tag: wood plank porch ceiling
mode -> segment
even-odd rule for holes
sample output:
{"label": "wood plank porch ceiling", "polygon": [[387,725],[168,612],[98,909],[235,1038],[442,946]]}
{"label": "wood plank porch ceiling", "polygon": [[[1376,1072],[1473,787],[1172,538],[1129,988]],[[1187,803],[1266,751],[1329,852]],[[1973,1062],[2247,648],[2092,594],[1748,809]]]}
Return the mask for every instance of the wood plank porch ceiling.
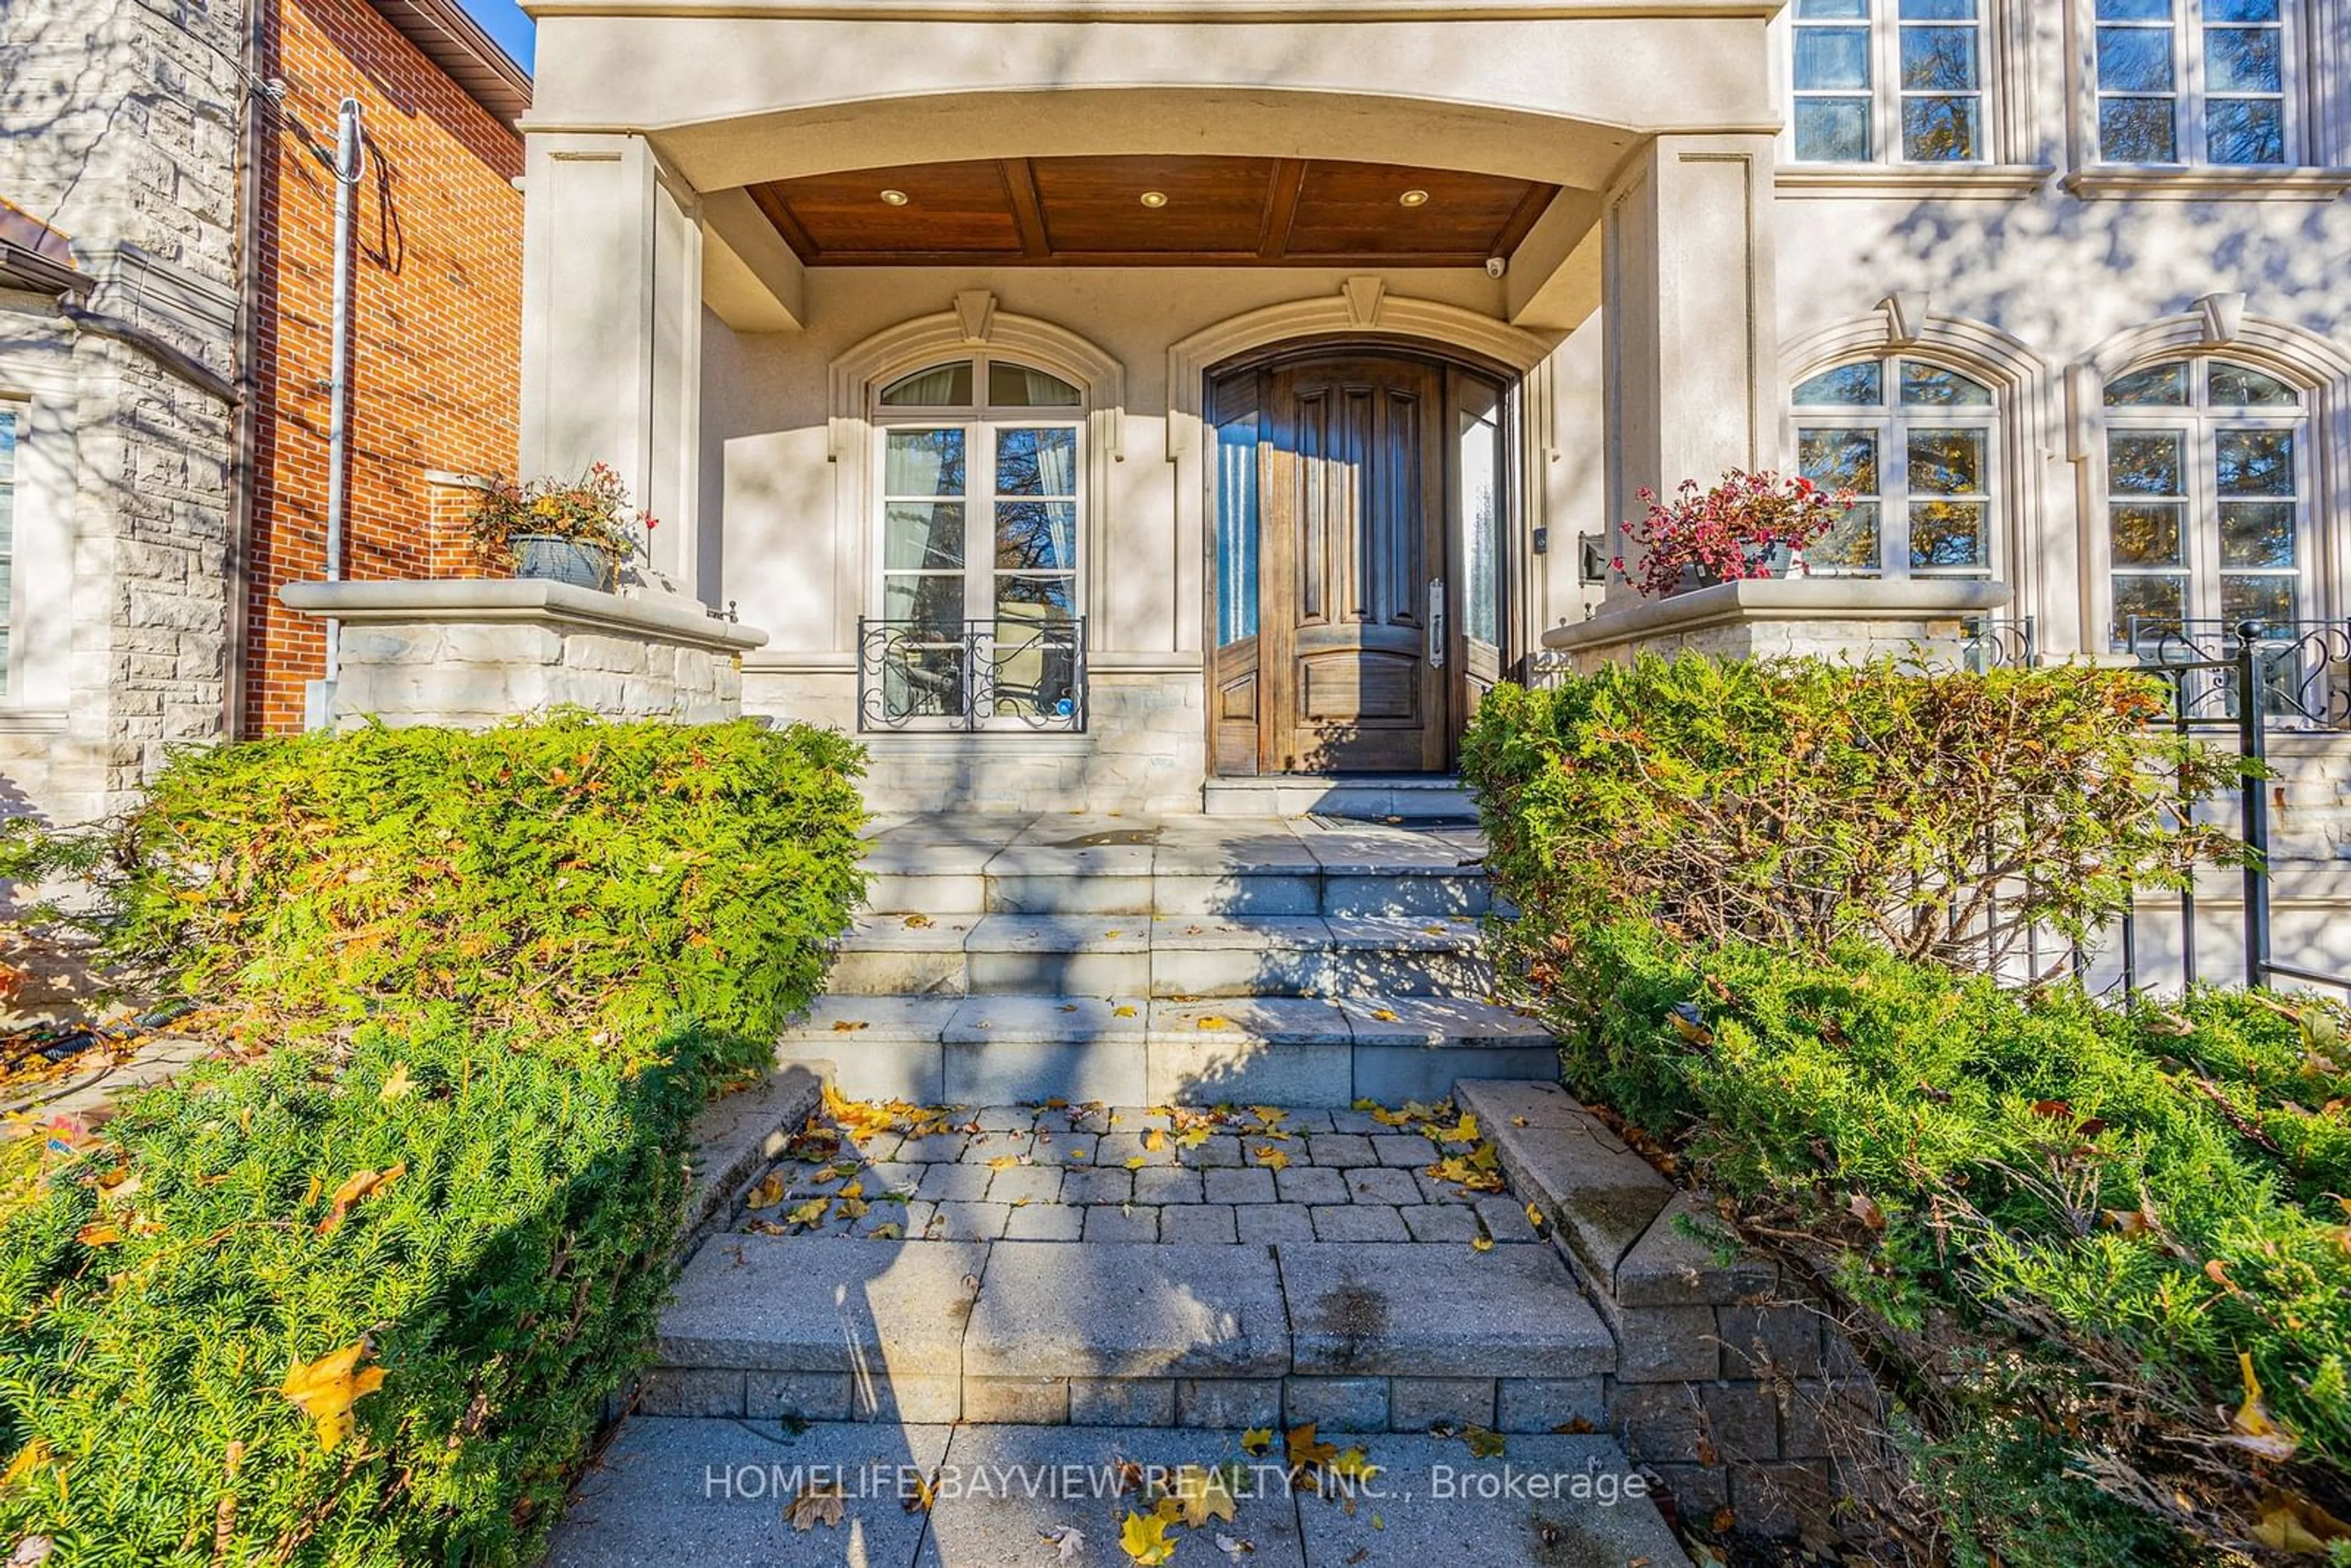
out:
{"label": "wood plank porch ceiling", "polygon": [[[1474,267],[1512,253],[1560,187],[1487,174],[1342,161],[1178,155],[1060,157],[965,162],[853,171],[752,185],[751,196],[805,264],[815,266],[1300,266]],[[1165,197],[1164,204],[1144,204],[1146,192]],[[1425,199],[1407,206],[1406,193],[1424,193]]]}

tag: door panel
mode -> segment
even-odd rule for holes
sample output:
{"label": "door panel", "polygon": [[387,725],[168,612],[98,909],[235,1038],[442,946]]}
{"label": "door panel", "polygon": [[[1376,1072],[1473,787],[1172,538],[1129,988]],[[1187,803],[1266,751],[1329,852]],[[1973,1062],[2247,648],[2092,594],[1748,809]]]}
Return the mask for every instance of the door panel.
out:
{"label": "door panel", "polygon": [[1267,746],[1260,766],[1278,772],[1433,771],[1444,768],[1449,736],[1441,650],[1432,659],[1431,581],[1444,575],[1444,372],[1416,361],[1352,355],[1286,364],[1269,373],[1263,391],[1261,510],[1264,554],[1259,650]]}

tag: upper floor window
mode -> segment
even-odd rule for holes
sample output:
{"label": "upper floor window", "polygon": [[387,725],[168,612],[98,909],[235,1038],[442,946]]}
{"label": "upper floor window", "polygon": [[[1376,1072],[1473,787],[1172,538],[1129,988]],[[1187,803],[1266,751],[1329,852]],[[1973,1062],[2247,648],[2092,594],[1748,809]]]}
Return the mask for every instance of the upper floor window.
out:
{"label": "upper floor window", "polygon": [[2098,157],[2108,163],[2163,164],[2277,165],[2290,162],[2287,78],[2291,54],[2283,0],[2095,0]]}
{"label": "upper floor window", "polygon": [[1792,27],[1793,52],[1793,156],[1801,162],[1945,162],[1986,161],[1984,0],[1796,0]]}
{"label": "upper floor window", "polygon": [[2117,377],[2106,385],[2106,483],[2114,646],[2147,647],[2199,622],[2234,625],[2249,619],[2276,624],[2298,619],[2302,601],[2307,493],[2304,464],[2306,422],[2304,396],[2297,389],[2262,371],[2218,359],[2165,362]]}
{"label": "upper floor window", "polygon": [[1843,365],[1803,381],[1795,390],[1799,470],[1820,486],[1853,493],[1857,499],[1834,531],[1804,554],[1806,566],[1816,573],[1989,578],[1995,570],[1994,447],[1998,410],[1991,387],[1970,376],[1920,359],[1896,357]]}
{"label": "upper floor window", "polygon": [[0,696],[10,692],[11,639],[14,603],[13,573],[16,458],[22,422],[22,406],[0,403]]}
{"label": "upper floor window", "polygon": [[1075,702],[1083,393],[1051,372],[983,354],[933,366],[888,382],[874,397],[879,479],[877,594],[886,647],[881,673],[884,723],[934,720],[961,727],[990,719],[1053,720],[1071,717]]}

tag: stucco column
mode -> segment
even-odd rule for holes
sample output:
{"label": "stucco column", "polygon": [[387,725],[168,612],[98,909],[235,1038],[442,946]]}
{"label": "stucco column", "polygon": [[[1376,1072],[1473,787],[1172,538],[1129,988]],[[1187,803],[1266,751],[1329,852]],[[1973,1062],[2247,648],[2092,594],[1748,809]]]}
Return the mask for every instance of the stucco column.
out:
{"label": "stucco column", "polygon": [[663,167],[644,138],[631,135],[534,134],[527,141],[520,455],[524,474],[575,475],[597,461],[611,465],[659,523],[651,540],[653,564],[688,588],[695,582],[702,308],[702,242],[694,192]]}
{"label": "stucco column", "polygon": [[[1770,214],[1775,151],[1768,135],[1661,135],[1627,164],[1606,195],[1604,297],[1611,549],[1615,552],[1623,519],[1639,514],[1643,486],[1668,496],[1685,478],[1708,485],[1731,467],[1756,468],[1773,451],[1778,389],[1771,324],[1776,317]],[[1612,583],[1611,601],[1628,596],[1630,589]]]}

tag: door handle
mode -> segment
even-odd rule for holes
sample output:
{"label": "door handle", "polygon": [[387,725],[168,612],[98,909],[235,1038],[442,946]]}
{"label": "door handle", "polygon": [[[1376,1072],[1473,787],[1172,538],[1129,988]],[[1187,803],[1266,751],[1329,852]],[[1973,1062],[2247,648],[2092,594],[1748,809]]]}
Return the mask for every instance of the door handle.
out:
{"label": "door handle", "polygon": [[1446,664],[1447,638],[1445,580],[1441,578],[1431,578],[1428,584],[1428,611],[1426,620],[1426,660],[1431,668],[1442,669]]}

